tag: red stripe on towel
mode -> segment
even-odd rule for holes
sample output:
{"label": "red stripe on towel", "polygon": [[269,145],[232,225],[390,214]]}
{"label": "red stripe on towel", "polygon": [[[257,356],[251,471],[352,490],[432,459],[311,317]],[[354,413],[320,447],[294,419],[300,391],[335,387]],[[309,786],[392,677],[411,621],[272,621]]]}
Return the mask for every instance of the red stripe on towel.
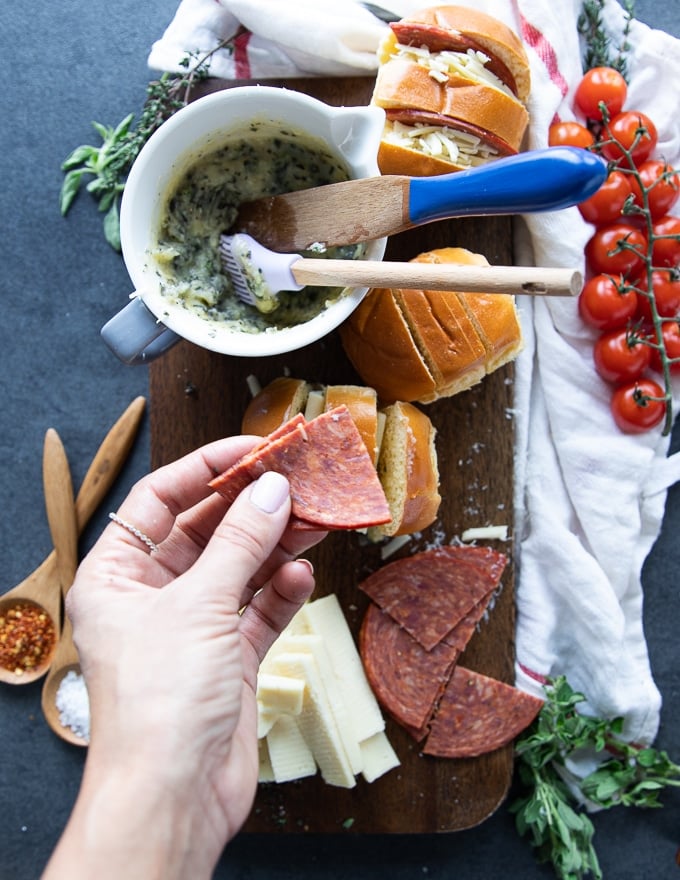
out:
{"label": "red stripe on towel", "polygon": [[541,684],[545,685],[548,681],[548,677],[544,675],[534,671],[530,669],[520,662],[519,665],[521,669],[527,676]]}
{"label": "red stripe on towel", "polygon": [[569,86],[566,80],[560,71],[556,53],[553,47],[539,30],[520,14],[520,24],[523,40],[532,47],[543,62],[552,81],[560,90],[562,96],[566,96]]}
{"label": "red stripe on towel", "polygon": [[251,79],[251,74],[250,65],[248,55],[248,45],[252,35],[250,31],[244,31],[237,36],[234,41],[234,55],[235,75],[237,79]]}

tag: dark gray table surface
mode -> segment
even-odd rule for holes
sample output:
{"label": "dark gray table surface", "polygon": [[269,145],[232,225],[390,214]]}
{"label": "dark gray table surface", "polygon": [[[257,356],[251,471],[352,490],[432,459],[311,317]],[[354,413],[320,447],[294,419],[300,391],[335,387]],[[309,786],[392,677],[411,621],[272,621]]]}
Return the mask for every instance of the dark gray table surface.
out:
{"label": "dark gray table surface", "polygon": [[[176,0],[61,1],[47,4],[3,3],[0,35],[5,82],[0,95],[3,179],[0,195],[3,253],[1,286],[0,351],[2,355],[0,455],[4,462],[0,493],[2,537],[3,591],[24,578],[52,549],[43,504],[41,461],[44,431],[54,425],[63,437],[77,487],[104,433],[135,395],[148,393],[146,369],[122,366],[99,341],[99,328],[126,300],[130,284],[121,259],[103,241],[99,218],[89,197],[80,199],[66,220],[59,218],[60,162],[76,144],[93,141],[92,119],[111,124],[140,106],[150,74],[146,66],[147,51],[175,13]],[[507,810],[503,806],[492,818],[474,830],[439,836],[241,836],[229,846],[216,872],[217,878],[373,877],[550,878],[551,868],[536,865],[528,845],[517,836]],[[65,822],[78,787],[84,754],[56,738],[42,721],[39,684],[20,688],[0,686],[0,879],[27,880],[38,876]],[[645,624],[654,675],[664,698],[658,745],[680,760],[680,723],[677,627],[680,616],[680,485],[670,490],[662,532],[644,568]],[[680,877],[674,856],[680,843],[679,792],[666,796],[664,810],[643,812],[621,808],[595,816],[596,842],[606,878],[634,880]],[[133,482],[149,468],[148,419],[116,486],[84,535],[81,551],[86,551]],[[645,0],[636,5],[638,18],[676,34],[680,32],[680,0]],[[680,429],[675,428],[674,448],[680,447]]]}

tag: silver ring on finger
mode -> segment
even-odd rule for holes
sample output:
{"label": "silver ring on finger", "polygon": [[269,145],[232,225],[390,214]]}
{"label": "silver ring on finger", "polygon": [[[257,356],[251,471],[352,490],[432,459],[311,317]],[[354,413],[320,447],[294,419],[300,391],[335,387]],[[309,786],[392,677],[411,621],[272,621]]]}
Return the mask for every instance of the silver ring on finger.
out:
{"label": "silver ring on finger", "polygon": [[157,544],[143,532],[135,526],[118,516],[116,513],[110,512],[109,517],[112,521],[126,530],[149,548],[150,552],[156,552],[159,548]]}

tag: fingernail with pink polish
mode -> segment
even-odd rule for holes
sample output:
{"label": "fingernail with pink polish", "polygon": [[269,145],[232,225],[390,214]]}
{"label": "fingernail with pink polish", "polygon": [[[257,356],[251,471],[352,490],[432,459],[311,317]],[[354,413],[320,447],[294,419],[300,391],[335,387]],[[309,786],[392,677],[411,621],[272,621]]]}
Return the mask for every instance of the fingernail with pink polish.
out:
{"label": "fingernail with pink polish", "polygon": [[308,559],[304,558],[299,558],[295,561],[305,564],[308,568],[311,574],[313,575],[314,573],[314,567],[312,563]]}
{"label": "fingernail with pink polish", "polygon": [[253,504],[266,513],[273,513],[281,507],[289,496],[290,492],[289,481],[282,475],[273,471],[267,471],[259,477],[253,486],[250,499]]}

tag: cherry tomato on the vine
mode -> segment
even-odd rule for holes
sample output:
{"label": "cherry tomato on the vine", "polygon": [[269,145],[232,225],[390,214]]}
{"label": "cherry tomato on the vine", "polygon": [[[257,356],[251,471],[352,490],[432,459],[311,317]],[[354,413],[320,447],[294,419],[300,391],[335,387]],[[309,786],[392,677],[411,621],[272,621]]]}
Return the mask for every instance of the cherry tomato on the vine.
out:
{"label": "cherry tomato on the vine", "polygon": [[627,175],[617,170],[612,170],[600,188],[590,197],[578,205],[579,211],[585,220],[597,226],[603,226],[614,222],[622,218],[622,210],[627,198],[631,195],[631,187]]}
{"label": "cherry tomato on the vine", "polygon": [[627,321],[635,314],[638,304],[636,291],[621,289],[624,281],[620,276],[614,277],[603,274],[598,274],[589,279],[584,285],[578,299],[578,307],[582,320],[589,325],[600,330],[610,330],[626,326]]}
{"label": "cherry tomato on the vine", "polygon": [[626,433],[643,433],[658,425],[664,418],[666,410],[666,404],[664,398],[664,392],[660,385],[651,379],[643,378],[622,385],[614,390],[611,401],[611,410],[617,426]]}
{"label": "cherry tomato on the vine", "polygon": [[[680,374],[680,324],[675,320],[666,320],[662,326],[662,343],[668,358],[677,359],[674,363],[670,363],[669,368],[672,374]],[[656,348],[652,348],[651,363],[652,368],[659,372],[662,372],[662,367],[661,352]]]}
{"label": "cherry tomato on the vine", "polygon": [[[663,317],[674,317],[680,315],[680,276],[670,269],[660,269],[652,271],[652,287],[657,313]],[[652,319],[651,307],[648,296],[644,293],[637,293],[637,316],[649,323]],[[648,291],[648,279],[646,273],[635,281],[635,286],[643,291]]]}
{"label": "cherry tomato on the vine", "polygon": [[624,77],[615,69],[608,67],[595,67],[586,72],[577,87],[574,97],[575,103],[587,118],[600,121],[602,117],[602,112],[599,106],[601,102],[605,104],[610,119],[621,112],[627,96],[627,86]]}
{"label": "cherry tomato on the vine", "polygon": [[655,125],[647,115],[639,111],[624,111],[613,117],[602,134],[603,144],[601,148],[604,155],[610,160],[617,161],[624,157],[624,150],[630,152],[636,166],[647,159],[657,145],[658,135]]}
{"label": "cherry tomato on the vine", "polygon": [[640,378],[650,364],[651,358],[651,347],[644,342],[634,337],[625,329],[618,329],[604,333],[596,340],[593,351],[595,367],[599,375],[608,382],[621,383]]}
{"label": "cherry tomato on the vine", "polygon": [[629,175],[630,186],[634,197],[635,204],[640,207],[644,207],[642,187],[646,190],[648,208],[652,219],[658,219],[667,213],[677,200],[680,193],[680,173],[662,159],[649,159],[640,164],[638,168],[639,179],[634,175]]}
{"label": "cherry tomato on the vine", "polygon": [[595,143],[595,136],[590,130],[578,122],[572,121],[566,121],[554,123],[549,127],[548,138],[548,142],[549,146],[571,146],[585,148],[589,147]]}
{"label": "cherry tomato on the vine", "polygon": [[630,223],[616,222],[597,229],[585,246],[585,253],[589,265],[594,274],[626,275],[639,271],[643,263],[647,246],[646,237],[640,229]]}
{"label": "cherry tomato on the vine", "polygon": [[680,265],[680,218],[672,215],[666,215],[656,220],[652,225],[653,236],[665,236],[654,241],[652,258],[654,266],[665,266],[674,267]]}

